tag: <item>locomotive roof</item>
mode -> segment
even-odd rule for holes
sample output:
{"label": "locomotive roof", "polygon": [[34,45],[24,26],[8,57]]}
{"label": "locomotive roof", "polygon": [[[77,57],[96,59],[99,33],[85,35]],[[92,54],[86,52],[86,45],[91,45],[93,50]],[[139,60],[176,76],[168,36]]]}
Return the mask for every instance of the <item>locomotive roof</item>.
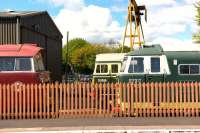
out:
{"label": "locomotive roof", "polygon": [[12,44],[7,44],[5,45],[0,45],[0,57],[32,57],[36,55],[42,48],[36,46],[36,44],[16,44],[18,45]]}
{"label": "locomotive roof", "polygon": [[160,55],[168,53],[172,53],[176,54],[181,53],[179,54],[184,53],[200,53],[200,46],[198,45],[194,45],[195,44],[191,45],[175,45],[175,47],[172,45],[171,47],[167,46],[168,47],[162,47],[159,45],[144,46],[143,48],[135,49],[135,50],[128,53],[127,56],[147,56],[156,55]]}
{"label": "locomotive roof", "polygon": [[105,62],[110,61],[108,62],[112,61],[114,62],[118,61],[122,61],[124,57],[125,53],[103,53],[105,54],[100,54],[96,55],[96,62]]}
{"label": "locomotive roof", "polygon": [[144,46],[143,48],[135,49],[135,50],[128,53],[127,55],[130,56],[139,56],[144,55],[142,56],[149,55],[161,55],[163,52],[163,50],[161,46],[159,45],[153,45],[151,46]]}

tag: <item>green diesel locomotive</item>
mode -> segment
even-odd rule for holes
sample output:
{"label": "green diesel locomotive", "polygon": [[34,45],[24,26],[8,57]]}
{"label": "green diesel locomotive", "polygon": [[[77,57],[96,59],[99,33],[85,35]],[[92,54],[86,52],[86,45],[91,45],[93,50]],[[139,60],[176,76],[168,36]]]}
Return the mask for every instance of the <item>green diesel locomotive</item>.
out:
{"label": "green diesel locomotive", "polygon": [[141,49],[137,49],[125,55],[120,72],[118,75],[118,82],[169,82],[167,81],[187,82],[200,81],[200,47],[197,45],[195,45],[187,47],[183,47],[184,45],[178,49],[167,50],[163,50],[163,48],[159,45],[153,45],[151,46],[145,46]]}

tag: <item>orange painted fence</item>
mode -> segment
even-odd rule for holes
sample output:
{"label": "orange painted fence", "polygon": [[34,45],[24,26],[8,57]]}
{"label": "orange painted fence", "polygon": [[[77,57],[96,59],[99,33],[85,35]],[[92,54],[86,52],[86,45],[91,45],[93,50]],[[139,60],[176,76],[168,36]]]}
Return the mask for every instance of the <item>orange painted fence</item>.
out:
{"label": "orange painted fence", "polygon": [[200,112],[200,83],[144,83],[112,84],[92,84],[82,83],[62,84],[56,83],[54,84],[24,85],[0,85],[0,119],[42,119],[76,117],[108,117],[189,117],[193,116],[198,117]]}

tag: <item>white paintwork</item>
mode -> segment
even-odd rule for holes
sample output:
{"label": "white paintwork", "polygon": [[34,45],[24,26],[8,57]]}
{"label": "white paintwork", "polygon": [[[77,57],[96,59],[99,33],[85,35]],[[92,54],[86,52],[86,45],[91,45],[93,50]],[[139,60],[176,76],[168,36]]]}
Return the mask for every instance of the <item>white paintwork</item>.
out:
{"label": "white paintwork", "polygon": [[100,54],[96,55],[96,60],[94,61],[99,62],[109,62],[118,61],[122,61],[124,57],[124,55],[127,53],[107,53],[103,54]]}
{"label": "white paintwork", "polygon": [[[126,65],[125,70],[124,72],[120,72],[120,74],[171,74],[169,68],[166,56],[165,55],[157,56],[153,55],[155,56],[128,56],[127,64]],[[142,73],[128,73],[129,65],[130,67],[130,62],[132,57],[140,57],[144,58],[144,72]],[[151,57],[159,57],[160,59],[160,72],[151,72]]]}

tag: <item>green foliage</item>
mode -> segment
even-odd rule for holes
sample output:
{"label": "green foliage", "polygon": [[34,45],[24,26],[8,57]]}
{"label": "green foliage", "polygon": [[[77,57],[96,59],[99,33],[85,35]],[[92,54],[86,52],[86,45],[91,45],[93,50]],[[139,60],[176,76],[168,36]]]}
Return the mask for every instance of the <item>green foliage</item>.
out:
{"label": "green foliage", "polygon": [[[198,26],[200,26],[200,2],[198,2],[195,6],[197,11],[196,20]],[[200,43],[200,32],[197,32],[199,33],[195,33],[193,36],[193,40],[197,43]]]}
{"label": "green foliage", "polygon": [[[78,38],[69,41],[68,46],[68,50],[67,50],[67,46],[66,44],[63,48],[63,67],[65,68],[68,61],[74,68],[75,72],[80,73],[86,74],[90,74],[93,73],[93,69],[94,69],[96,55],[102,53],[119,53],[121,52],[121,48],[109,47],[104,45],[98,44],[92,44],[88,42],[85,40]],[[126,46],[123,50],[128,52],[130,49],[127,47]],[[67,51],[70,52],[68,53],[69,57],[69,60],[67,61]],[[64,69],[63,69],[64,72],[66,70]]]}

